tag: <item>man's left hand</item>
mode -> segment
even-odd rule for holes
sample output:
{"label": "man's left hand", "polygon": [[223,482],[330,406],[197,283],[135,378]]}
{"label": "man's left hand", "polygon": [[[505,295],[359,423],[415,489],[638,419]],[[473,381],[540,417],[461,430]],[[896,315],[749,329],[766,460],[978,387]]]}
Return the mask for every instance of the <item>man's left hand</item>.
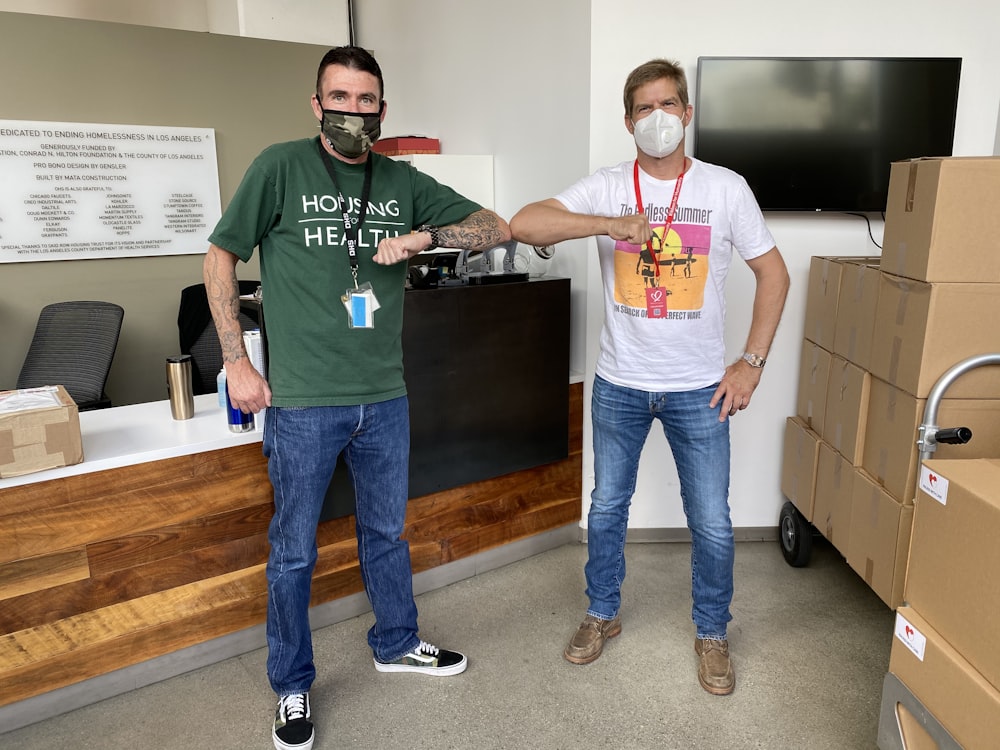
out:
{"label": "man's left hand", "polygon": [[424,233],[410,233],[392,237],[387,237],[380,242],[376,253],[373,257],[374,262],[381,265],[391,265],[405,260],[419,253],[429,246],[429,239]]}
{"label": "man's left hand", "polygon": [[712,408],[721,402],[719,421],[723,421],[749,406],[752,395],[761,380],[762,368],[754,368],[741,359],[727,368],[724,376],[708,405]]}

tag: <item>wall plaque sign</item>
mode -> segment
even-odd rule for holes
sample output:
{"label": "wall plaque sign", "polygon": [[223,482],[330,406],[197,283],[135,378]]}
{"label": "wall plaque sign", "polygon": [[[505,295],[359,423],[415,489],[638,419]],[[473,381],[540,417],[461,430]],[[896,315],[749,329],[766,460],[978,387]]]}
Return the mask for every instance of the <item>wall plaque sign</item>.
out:
{"label": "wall plaque sign", "polygon": [[27,262],[205,253],[208,243],[207,238],[221,215],[219,184],[214,129],[197,128],[0,120],[0,262]]}

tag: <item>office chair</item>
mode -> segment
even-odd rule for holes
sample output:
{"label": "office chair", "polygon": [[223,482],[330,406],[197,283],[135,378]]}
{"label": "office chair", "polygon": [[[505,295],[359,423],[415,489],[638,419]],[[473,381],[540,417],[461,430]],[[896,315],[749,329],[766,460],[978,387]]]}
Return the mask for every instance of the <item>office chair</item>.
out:
{"label": "office chair", "polygon": [[[211,313],[204,284],[197,284],[182,289],[178,317],[179,341],[181,353],[192,355],[192,371],[193,391],[195,395],[215,392],[217,375],[223,366],[221,346]],[[259,315],[254,305],[241,306],[239,319],[242,330],[261,328]],[[240,296],[253,294],[259,286],[259,281],[239,280]]]}
{"label": "office chair", "polygon": [[41,310],[33,337],[16,383],[18,389],[62,384],[78,406],[79,411],[111,407],[111,402],[104,391],[106,382],[114,357],[124,316],[123,308],[113,303],[98,301],[66,301],[47,305]]}

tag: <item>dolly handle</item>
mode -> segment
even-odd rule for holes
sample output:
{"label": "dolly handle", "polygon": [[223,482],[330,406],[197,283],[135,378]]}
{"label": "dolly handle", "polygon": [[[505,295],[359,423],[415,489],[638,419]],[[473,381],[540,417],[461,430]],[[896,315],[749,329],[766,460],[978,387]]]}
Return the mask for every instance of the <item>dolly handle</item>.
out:
{"label": "dolly handle", "polygon": [[967,444],[972,438],[973,434],[971,429],[967,427],[956,427],[954,428],[944,428],[937,430],[935,437],[936,443],[955,444]]}

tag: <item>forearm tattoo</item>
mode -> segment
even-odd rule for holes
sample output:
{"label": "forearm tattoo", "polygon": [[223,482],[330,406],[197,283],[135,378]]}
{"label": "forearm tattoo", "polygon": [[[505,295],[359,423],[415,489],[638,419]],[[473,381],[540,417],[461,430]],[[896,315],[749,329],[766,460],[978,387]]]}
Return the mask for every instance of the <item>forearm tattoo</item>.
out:
{"label": "forearm tattoo", "polygon": [[483,251],[496,247],[506,239],[505,234],[498,222],[496,214],[486,209],[482,209],[472,214],[459,223],[439,228],[439,246]]}
{"label": "forearm tattoo", "polygon": [[206,277],[206,290],[210,307],[220,342],[224,362],[234,362],[244,358],[246,354],[243,342],[242,329],[239,322],[239,312],[238,281],[234,270],[225,268],[223,264],[214,263]]}

